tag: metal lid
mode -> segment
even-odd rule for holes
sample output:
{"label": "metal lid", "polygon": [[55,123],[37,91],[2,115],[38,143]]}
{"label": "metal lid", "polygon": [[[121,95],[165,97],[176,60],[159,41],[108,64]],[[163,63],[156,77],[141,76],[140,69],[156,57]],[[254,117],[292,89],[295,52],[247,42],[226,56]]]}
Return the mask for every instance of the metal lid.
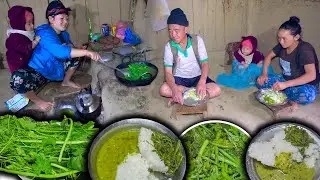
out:
{"label": "metal lid", "polygon": [[81,94],[77,97],[76,101],[76,105],[77,109],[80,113],[91,113],[95,111],[101,104],[101,98],[95,95],[87,94]]}

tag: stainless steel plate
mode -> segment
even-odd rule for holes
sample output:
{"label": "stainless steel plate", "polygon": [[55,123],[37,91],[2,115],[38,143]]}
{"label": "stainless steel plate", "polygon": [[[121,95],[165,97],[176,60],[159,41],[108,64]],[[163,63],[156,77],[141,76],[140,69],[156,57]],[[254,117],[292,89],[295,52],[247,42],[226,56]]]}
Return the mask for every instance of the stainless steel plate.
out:
{"label": "stainless steel plate", "polygon": [[[91,178],[94,180],[98,179],[97,176],[96,167],[97,155],[100,149],[105,142],[111,137],[115,134],[119,132],[124,130],[137,129],[143,127],[166,134],[167,135],[176,140],[179,140],[177,136],[170,130],[164,126],[154,121],[149,120],[145,119],[135,118],[133,119],[128,119],[117,122],[111,125],[106,128],[100,133],[98,135],[93,142],[91,146],[88,158],[88,165]],[[177,170],[175,174],[172,178],[174,180],[182,180],[185,173],[186,167],[186,157],[185,152],[183,146],[181,146],[180,151],[181,151],[184,158],[183,159],[179,169]]]}
{"label": "stainless steel plate", "polygon": [[[262,97],[262,90],[264,89],[260,89],[256,94],[256,98],[259,102],[268,106],[279,106],[284,105],[288,103],[288,98],[285,98],[287,99],[283,102],[279,104],[269,104],[264,101]],[[282,93],[287,97],[283,92]]]}
{"label": "stainless steel plate", "polygon": [[[249,146],[253,143],[261,141],[268,141],[273,138],[274,134],[278,132],[282,129],[284,129],[291,126],[296,126],[303,129],[308,133],[310,137],[314,139],[314,143],[320,146],[320,136],[315,132],[309,128],[299,124],[295,123],[278,123],[261,130],[258,134],[254,137]],[[256,171],[255,164],[255,160],[249,156],[248,151],[247,150],[246,159],[246,167],[248,175],[251,180],[260,180],[260,179]],[[313,180],[319,180],[320,178],[320,159],[318,159],[315,166],[316,173]]]}

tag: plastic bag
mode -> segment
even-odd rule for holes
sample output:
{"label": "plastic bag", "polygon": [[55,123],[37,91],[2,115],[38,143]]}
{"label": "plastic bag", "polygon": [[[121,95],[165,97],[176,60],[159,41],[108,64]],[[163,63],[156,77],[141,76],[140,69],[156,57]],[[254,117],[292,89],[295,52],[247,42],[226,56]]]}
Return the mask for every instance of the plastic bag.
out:
{"label": "plastic bag", "polygon": [[139,36],[131,31],[130,27],[128,27],[125,32],[125,37],[123,41],[124,42],[132,45],[136,45],[141,43],[141,40]]}
{"label": "plastic bag", "polygon": [[127,23],[126,23],[122,21],[118,21],[116,24],[116,37],[122,40],[125,38],[125,32],[128,26]]}
{"label": "plastic bag", "polygon": [[[255,86],[257,78],[261,75],[264,66],[260,66],[252,63],[246,68],[240,63],[236,60],[233,60],[232,65],[232,73],[230,74],[223,73],[218,75],[217,80],[218,84],[238,90],[246,89]],[[268,74],[274,74],[274,72],[272,66],[269,66],[268,70]]]}

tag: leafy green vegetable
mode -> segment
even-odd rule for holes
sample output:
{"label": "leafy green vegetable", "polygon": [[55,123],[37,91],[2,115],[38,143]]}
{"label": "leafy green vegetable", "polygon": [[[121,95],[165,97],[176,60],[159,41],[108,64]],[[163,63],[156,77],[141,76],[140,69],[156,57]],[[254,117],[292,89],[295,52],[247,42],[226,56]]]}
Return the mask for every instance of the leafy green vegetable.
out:
{"label": "leafy green vegetable", "polygon": [[94,137],[98,130],[94,128],[94,122],[90,122],[86,124],[82,124],[78,122],[73,122],[72,119],[66,118],[61,122],[56,121],[44,122],[37,122],[30,118],[26,117],[20,118],[10,115],[0,116],[0,171],[26,176],[44,178],[57,178],[66,176],[73,177],[79,172],[82,172],[86,170],[85,164],[87,151],[89,144]]}
{"label": "leafy green vegetable", "polygon": [[149,66],[148,66],[145,64],[141,64],[135,63],[137,64],[130,64],[128,67],[129,74],[124,77],[128,80],[145,80],[150,78],[149,70]]}
{"label": "leafy green vegetable", "polygon": [[314,142],[314,141],[304,129],[296,127],[297,126],[292,126],[285,128],[285,135],[286,133],[285,140],[286,140],[292,144],[292,145],[297,146],[300,148],[306,148],[310,145],[309,144]]}
{"label": "leafy green vegetable", "polygon": [[246,179],[244,161],[245,150],[249,139],[247,135],[246,135],[238,129],[232,126],[224,124],[213,123],[211,124],[206,124],[198,126],[190,131],[181,138],[186,148],[188,160],[187,159],[188,168],[186,176],[187,179],[208,179],[223,180]]}
{"label": "leafy green vegetable", "polygon": [[155,151],[164,162],[165,164],[168,168],[168,173],[169,175],[173,175],[180,166],[183,159],[183,156],[180,150],[182,146],[180,141],[176,141],[168,136],[165,135],[159,132],[153,131],[152,136],[152,142],[154,143]]}
{"label": "leafy green vegetable", "polygon": [[279,91],[275,91],[271,89],[263,89],[262,88],[261,93],[260,101],[262,101],[266,103],[271,105],[275,105],[284,103],[287,98],[287,97],[283,92]]}

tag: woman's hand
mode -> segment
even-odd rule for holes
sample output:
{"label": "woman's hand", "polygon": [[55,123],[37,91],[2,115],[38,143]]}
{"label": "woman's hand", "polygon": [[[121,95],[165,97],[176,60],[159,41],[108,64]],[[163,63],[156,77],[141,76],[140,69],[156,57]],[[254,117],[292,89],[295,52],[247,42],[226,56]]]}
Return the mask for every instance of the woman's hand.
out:
{"label": "woman's hand", "polygon": [[278,91],[286,89],[288,86],[286,82],[276,82],[272,87],[272,89]]}
{"label": "woman's hand", "polygon": [[262,74],[262,75],[258,77],[257,81],[259,85],[263,85],[268,79],[268,76],[264,74]]}
{"label": "woman's hand", "polygon": [[97,61],[101,60],[101,57],[99,53],[90,51],[87,51],[86,56],[91,58],[92,60]]}

